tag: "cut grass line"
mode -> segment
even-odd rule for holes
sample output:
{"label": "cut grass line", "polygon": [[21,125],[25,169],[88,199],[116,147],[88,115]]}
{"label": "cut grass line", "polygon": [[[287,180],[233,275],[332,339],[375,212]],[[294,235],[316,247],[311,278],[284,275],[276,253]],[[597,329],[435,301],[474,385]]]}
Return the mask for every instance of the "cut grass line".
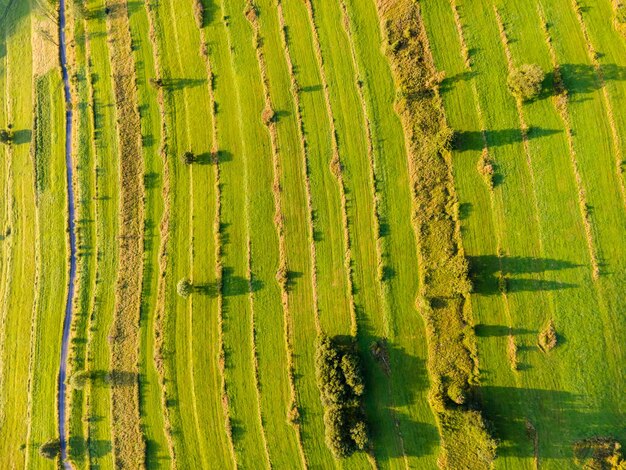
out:
{"label": "cut grass line", "polygon": [[617,177],[624,206],[626,209],[626,184],[623,173],[622,167],[624,160],[620,137],[616,127],[612,104],[605,81],[602,67],[598,59],[599,55],[594,46],[590,38],[582,13],[578,0],[571,0],[572,7],[574,11],[587,47],[587,54],[596,72],[597,77],[601,90],[609,125],[611,132],[615,154]]}
{"label": "cut grass line", "polygon": [[215,255],[215,274],[217,281],[217,288],[218,296],[217,300],[218,322],[218,354],[217,359],[220,378],[220,395],[222,403],[222,410],[224,421],[224,429],[227,436],[228,445],[233,465],[237,469],[237,463],[232,431],[225,380],[224,361],[223,322],[222,311],[223,298],[222,293],[223,286],[222,279],[223,274],[222,255],[221,219],[222,215],[222,193],[220,181],[220,175],[221,171],[219,157],[219,146],[216,110],[217,106],[215,95],[215,78],[210,58],[208,52],[208,44],[204,28],[199,28],[200,34],[200,54],[204,61],[207,73],[208,88],[210,103],[210,111],[212,126],[212,147],[211,154],[212,162],[215,166],[215,179],[214,188],[216,196],[215,203],[215,217],[213,224]]}
{"label": "cut grass line", "polygon": [[[490,180],[487,186],[489,192],[490,210],[496,244],[496,254],[501,278],[504,282],[502,288],[499,289],[507,321],[509,347],[507,355],[511,369],[514,373],[518,372],[517,347],[515,337],[512,333],[513,329],[513,320],[508,296],[505,284],[505,272],[502,259],[503,248],[502,243],[504,228],[504,224],[498,223],[496,197],[494,192],[493,175],[489,175]],[[465,69],[470,72],[472,71],[472,63],[463,28],[459,12],[459,8],[455,0],[450,0],[450,3],[461,49],[461,57],[464,63]],[[490,151],[487,136],[485,121],[480,103],[478,91],[475,83],[473,80],[471,84],[473,102],[475,107],[483,145],[483,155],[490,161]],[[515,375],[517,386],[521,386],[518,373]]]}
{"label": "cut grass line", "polygon": [[545,36],[546,44],[554,70],[554,78],[555,94],[553,98],[554,105],[562,121],[565,128],[571,163],[577,188],[579,209],[585,232],[585,236],[591,262],[593,280],[599,280],[600,270],[597,251],[594,238],[594,231],[590,217],[584,184],[579,170],[573,138],[573,133],[568,108],[568,94],[562,79],[560,67],[552,41],[548,23],[542,8],[539,3],[537,9],[541,27]]}
{"label": "cut grass line", "polygon": [[346,190],[343,175],[342,165],[339,152],[335,120],[328,90],[329,87],[326,74],[317,27],[315,23],[315,16],[313,6],[310,0],[304,0],[305,5],[308,13],[308,18],[314,44],[314,48],[317,64],[321,79],[327,113],[331,131],[332,150],[333,154],[330,164],[331,171],[337,179],[340,193],[342,220],[343,231],[344,233],[345,265],[347,280],[351,320],[351,330],[350,334],[355,338],[357,335],[357,324],[352,271],[353,262],[348,223]]}
{"label": "cut grass line", "polygon": [[136,468],[145,466],[145,443],[140,421],[138,372],[139,352],[139,328],[142,290],[144,214],[144,167],[141,148],[141,126],[138,108],[138,97],[134,59],[129,28],[127,4],[123,1],[113,5],[108,2],[107,29],[111,53],[117,116],[120,159],[120,209],[119,256],[120,262],[116,284],[116,304],[114,320],[111,330],[112,341],[111,382],[112,389],[113,447],[116,467],[130,466]]}
{"label": "cut grass line", "polygon": [[[254,34],[253,39],[263,90],[266,118],[272,117],[266,124],[270,137],[272,157],[273,176],[272,189],[275,210],[274,221],[279,247],[279,265],[276,279],[280,287],[284,320],[284,329],[285,351],[287,359],[287,372],[290,395],[289,410],[285,419],[289,420],[289,414],[298,408],[294,379],[293,346],[292,342],[293,332],[293,320],[290,313],[290,300],[288,291],[289,273],[285,232],[285,223],[282,202],[282,196],[281,180],[282,174],[279,151],[279,141],[277,133],[275,112],[270,93],[270,83],[268,75],[263,43],[256,8],[253,4],[247,3],[248,12],[246,16],[252,27]],[[298,448],[303,469],[308,466],[302,445],[302,439],[300,427],[296,425],[295,428],[298,439]],[[257,390],[260,390],[260,384],[258,380],[258,360],[255,353],[255,368],[257,375]],[[267,441],[264,436],[269,462],[269,451],[267,447]],[[259,409],[261,409],[261,401],[259,392]],[[317,309],[314,310],[317,318]],[[277,6],[281,8],[280,1]]]}
{"label": "cut grass line", "polygon": [[[165,96],[163,88],[159,87],[157,91],[157,101],[161,118],[161,132],[162,140],[159,152],[163,165],[162,197],[163,203],[162,217],[159,223],[159,230],[161,235],[158,258],[159,272],[159,278],[157,286],[157,299],[154,326],[154,365],[157,371],[161,393],[161,405],[164,417],[166,437],[172,461],[171,465],[173,469],[177,468],[176,452],[173,440],[173,433],[166,384],[164,358],[165,313],[166,303],[167,276],[169,264],[169,243],[171,232],[170,200],[171,183],[170,179],[169,136],[167,124]],[[152,48],[157,80],[163,78],[163,70],[160,58],[159,45],[162,39],[155,26],[156,20],[156,10],[149,4],[145,2],[145,6],[149,27],[149,37]]]}

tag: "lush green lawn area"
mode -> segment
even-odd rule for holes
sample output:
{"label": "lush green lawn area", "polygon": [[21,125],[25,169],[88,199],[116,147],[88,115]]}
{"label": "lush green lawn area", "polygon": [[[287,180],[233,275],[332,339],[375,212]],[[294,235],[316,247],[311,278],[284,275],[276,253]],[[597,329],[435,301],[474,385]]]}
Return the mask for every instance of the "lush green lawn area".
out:
{"label": "lush green lawn area", "polygon": [[[145,1],[67,0],[68,58],[73,110],[72,160],[76,201],[77,273],[68,367],[68,454],[74,468],[116,468],[126,458],[152,468],[381,468],[434,468],[446,460],[481,469],[477,454],[486,440],[472,410],[481,409],[499,443],[495,468],[574,468],[573,445],[582,439],[608,435],[625,442],[623,288],[626,283],[626,189],[623,170],[626,147],[626,37],[612,24],[617,3],[611,0],[474,1],[464,0],[174,0]],[[39,446],[58,434],[57,383],[68,274],[67,194],[63,86],[58,59],[56,12],[34,0],[0,0],[0,129],[13,131],[13,143],[0,146],[0,467],[53,468],[54,462],[40,457]],[[362,361],[371,449],[335,460],[325,440],[329,403],[322,403],[316,376],[316,339],[322,333],[354,342]],[[547,73],[540,96],[530,102],[517,101],[507,90],[507,78],[513,67],[535,62]],[[553,321],[558,336],[555,350],[541,350],[537,336]],[[439,143],[444,117],[454,132],[449,152]],[[463,255],[467,258],[473,292],[464,292]],[[443,75],[437,93],[432,86],[436,81],[428,52]],[[179,280],[191,281],[190,296],[180,295]],[[125,226],[122,210],[143,218]],[[128,262],[143,244],[142,265]],[[127,434],[133,443],[114,441]],[[121,207],[127,196],[137,204]]]}
{"label": "lush green lawn area", "polygon": [[[482,381],[481,391],[487,416],[493,420],[500,443],[498,465],[508,468],[528,467],[536,456],[547,469],[572,465],[572,444],[581,438],[618,433],[620,398],[614,395],[616,382],[621,378],[615,355],[621,348],[613,311],[608,303],[607,291],[620,273],[622,244],[617,240],[624,214],[614,164],[615,156],[600,89],[584,88],[576,80],[596,81],[574,13],[568,2],[555,2],[544,9],[566,87],[570,93],[568,110],[573,132],[571,149],[556,100],[548,95],[518,109],[506,90],[507,61],[493,6],[458,2],[460,22],[471,57],[471,69],[464,65],[452,7],[443,3],[426,5],[424,12],[437,65],[446,72],[443,95],[449,122],[460,134],[454,155],[455,178],[463,216],[463,239],[475,277],[475,292],[472,301],[476,318]],[[506,30],[513,66],[534,62],[551,72],[552,65],[536,4],[497,5]],[[562,344],[546,355],[536,347],[537,333],[553,318]],[[495,163],[495,188],[490,192],[476,168],[484,147]],[[613,271],[601,266],[599,280],[594,281],[589,244],[610,264],[616,263]],[[592,236],[587,240],[578,192],[585,194],[591,215]],[[511,370],[511,336],[516,345],[517,370]],[[526,146],[523,142],[520,117],[529,128]],[[506,293],[500,292],[498,276],[508,277]],[[537,441],[535,450],[528,422],[535,429]],[[605,181],[604,188],[594,194],[594,186]],[[608,371],[600,377],[593,372],[601,367]],[[580,169],[581,181],[576,180],[574,164]],[[602,255],[604,247],[612,251],[610,256]],[[553,87],[551,75],[545,88]]]}

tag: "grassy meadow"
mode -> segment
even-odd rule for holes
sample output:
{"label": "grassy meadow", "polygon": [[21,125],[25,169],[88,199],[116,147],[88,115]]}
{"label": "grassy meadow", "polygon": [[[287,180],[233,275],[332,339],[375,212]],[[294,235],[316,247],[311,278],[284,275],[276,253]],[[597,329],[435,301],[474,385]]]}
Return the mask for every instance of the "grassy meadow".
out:
{"label": "grassy meadow", "polygon": [[[0,468],[359,469],[623,469],[625,391],[626,179],[626,8],[620,0],[416,0],[64,0],[0,0]],[[529,100],[515,94],[512,78],[527,63],[542,73]],[[62,344],[68,345],[65,408],[59,409],[59,377]],[[71,268],[76,270],[71,318],[65,318]],[[71,258],[70,227],[76,238],[76,258]],[[66,435],[60,437],[59,420],[64,418]],[[68,188],[75,194],[71,213]]]}

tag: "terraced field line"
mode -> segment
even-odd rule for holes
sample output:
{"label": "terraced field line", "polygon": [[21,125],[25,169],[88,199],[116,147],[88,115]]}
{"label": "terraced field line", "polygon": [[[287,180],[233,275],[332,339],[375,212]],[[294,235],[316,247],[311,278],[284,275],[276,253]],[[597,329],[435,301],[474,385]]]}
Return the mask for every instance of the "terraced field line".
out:
{"label": "terraced field line", "polygon": [[[498,261],[500,275],[504,276],[505,272],[502,260],[502,242],[505,225],[502,221],[502,215],[498,216],[498,207],[494,192],[493,175],[489,175],[490,180],[488,185],[489,197],[491,209],[490,213],[494,229],[494,233],[496,242],[496,254]],[[473,71],[471,58],[465,37],[458,6],[456,0],[450,0],[450,7],[451,7],[461,49],[461,57],[464,62],[465,69],[470,72]],[[517,348],[515,337],[512,333],[513,329],[513,320],[507,292],[506,289],[499,289],[501,295],[509,331],[509,344],[513,351],[509,353],[509,359],[512,371],[517,373],[518,369],[516,352]],[[485,121],[480,104],[479,96],[476,84],[473,80],[471,84],[473,101],[481,132],[481,136],[483,145],[483,154],[490,158],[490,151],[487,137]],[[519,376],[515,373],[516,383],[520,387]]]}
{"label": "terraced field line", "polygon": [[[348,9],[344,0],[339,0],[342,16],[342,24],[348,41],[354,72],[355,85],[363,116],[363,124],[366,132],[367,152],[369,163],[369,184],[373,202],[373,210],[374,232],[376,236],[377,279],[383,306],[383,333],[386,338],[395,336],[390,323],[391,310],[388,296],[389,289],[384,280],[384,268],[385,264],[383,256],[387,251],[384,237],[381,236],[380,215],[381,206],[380,193],[376,185],[377,179],[377,163],[375,159],[371,120],[363,89],[364,85],[355,46]],[[410,464],[407,456],[405,444],[400,428],[395,405],[393,399],[389,399],[389,411],[395,426],[395,433],[400,445],[405,468],[410,468]],[[388,397],[393,397],[393,390],[391,379],[387,384]],[[373,452],[370,456],[372,465],[377,468],[376,459]]]}
{"label": "terraced field line", "polygon": [[625,209],[626,207],[626,184],[622,169],[624,158],[620,139],[618,131],[616,127],[612,104],[605,81],[602,67],[598,59],[599,55],[594,46],[591,40],[583,17],[581,8],[579,4],[579,0],[571,0],[572,7],[575,13],[587,47],[587,54],[594,67],[600,87],[602,90],[602,95],[614,146],[616,162],[617,180],[618,178],[620,189]]}
{"label": "terraced field line", "polygon": [[204,27],[199,27],[200,37],[200,54],[204,61],[207,73],[207,82],[210,104],[210,111],[212,126],[212,146],[211,153],[212,163],[215,167],[215,173],[214,188],[216,196],[215,201],[215,217],[213,224],[215,255],[215,275],[217,283],[218,345],[218,352],[217,359],[220,384],[220,396],[222,404],[222,410],[224,421],[224,428],[227,438],[228,446],[233,466],[237,468],[236,454],[233,440],[225,378],[224,363],[223,320],[222,316],[223,300],[223,280],[222,252],[223,250],[221,232],[222,208],[222,192],[220,180],[221,169],[220,164],[219,135],[217,123],[217,106],[214,86],[215,78],[211,60],[208,53],[208,43]]}
{"label": "terraced field line", "polygon": [[[30,143],[15,140],[12,144],[11,157],[13,197],[11,235],[15,240],[12,251],[11,271],[7,275],[13,277],[4,321],[5,335],[4,340],[8,346],[4,348],[1,363],[3,378],[1,394],[4,404],[0,426],[0,466],[24,466],[24,452],[18,447],[26,440],[27,424],[24,419],[28,406],[28,390],[27,386],[30,349],[28,339],[31,330],[34,300],[35,266],[32,253],[36,240],[34,223],[35,211],[35,201],[34,166],[31,159]],[[7,115],[13,128],[17,131],[32,128],[33,98],[33,55],[31,39],[30,1],[12,3],[6,11],[7,28],[1,27],[6,39],[6,63],[5,74],[7,85]]]}
{"label": "terraced field line", "polygon": [[[288,290],[289,276],[289,269],[287,255],[288,248],[285,233],[285,216],[283,210],[281,180],[283,176],[281,167],[279,138],[277,132],[277,119],[274,115],[275,111],[270,92],[270,81],[268,77],[267,64],[264,53],[264,45],[256,9],[252,4],[248,3],[250,10],[246,16],[252,27],[254,34],[255,48],[262,86],[265,105],[265,112],[272,114],[272,118],[266,124],[269,133],[271,147],[273,174],[272,191],[274,199],[274,223],[278,239],[279,265],[276,279],[280,288],[283,313],[285,348],[287,363],[286,367],[290,392],[290,410],[297,409],[296,394],[294,380],[293,347],[292,343],[293,331],[293,321],[290,311],[290,298]],[[299,426],[296,426],[299,454],[303,468],[308,467],[302,446],[302,440]],[[258,359],[255,353],[255,368],[257,375],[257,391],[261,385],[258,379]],[[262,428],[268,460],[271,461],[264,428]],[[261,396],[259,392],[259,409],[261,409]]]}
{"label": "terraced field line", "polygon": [[554,104],[565,127],[572,168],[578,192],[578,202],[581,217],[585,231],[585,236],[591,261],[592,273],[593,279],[597,281],[600,275],[600,270],[594,236],[594,231],[589,213],[585,187],[579,170],[573,138],[573,131],[571,125],[568,109],[568,95],[562,80],[560,67],[552,41],[547,20],[540,3],[537,8],[540,23],[546,40],[546,44],[554,69],[554,78],[556,93],[553,99]]}
{"label": "terraced field line", "polygon": [[331,170],[338,182],[340,194],[342,218],[342,222],[344,234],[345,264],[351,319],[351,336],[357,337],[357,329],[356,308],[354,298],[354,293],[352,271],[353,262],[348,221],[346,192],[341,161],[339,152],[335,120],[328,90],[329,86],[327,80],[318,32],[314,18],[314,11],[311,0],[304,0],[305,5],[308,13],[309,24],[314,42],[314,48],[318,69],[320,74],[328,118],[330,124],[332,148],[333,155],[330,164]]}
{"label": "terraced field line", "polygon": [[[283,46],[283,51],[289,72],[291,86],[290,90],[296,111],[296,117],[298,125],[298,134],[300,138],[301,146],[301,154],[303,161],[303,179],[305,183],[308,216],[307,219],[307,227],[309,232],[310,244],[310,253],[313,269],[311,275],[313,302],[313,308],[315,315],[315,322],[318,335],[321,331],[319,316],[319,307],[317,273],[317,258],[314,240],[313,215],[313,207],[311,191],[309,154],[308,156],[307,143],[302,114],[299,89],[300,89],[294,70],[294,65],[291,56],[286,30],[287,26],[285,20],[282,5],[282,0],[277,0],[277,11],[281,33],[281,38]],[[292,387],[295,391],[295,386],[292,381]]]}
{"label": "terraced field line", "polygon": [[[157,94],[157,101],[161,118],[161,131],[162,141],[158,152],[163,164],[163,179],[161,196],[163,201],[163,209],[161,219],[159,223],[159,231],[161,235],[158,253],[159,276],[157,286],[157,298],[154,323],[154,343],[153,362],[158,375],[161,403],[165,427],[165,432],[172,468],[177,469],[176,453],[172,436],[173,432],[168,401],[164,364],[164,328],[165,302],[167,283],[167,275],[169,263],[168,251],[170,235],[170,168],[168,142],[169,134],[167,124],[165,98],[163,87],[158,87]],[[163,75],[159,46],[160,42],[155,24],[155,11],[150,4],[145,3],[145,11],[148,19],[149,31],[148,35],[152,49],[156,75],[155,79],[162,79]]]}

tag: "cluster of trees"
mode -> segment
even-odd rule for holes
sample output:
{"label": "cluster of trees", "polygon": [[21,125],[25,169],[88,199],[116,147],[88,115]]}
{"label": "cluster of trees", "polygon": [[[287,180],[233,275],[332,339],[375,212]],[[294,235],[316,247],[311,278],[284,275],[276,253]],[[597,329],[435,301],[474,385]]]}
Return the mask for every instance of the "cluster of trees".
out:
{"label": "cluster of trees", "polygon": [[365,387],[359,359],[353,344],[343,345],[337,341],[323,335],[318,338],[316,353],[316,374],[324,408],[324,417],[326,436],[326,444],[337,458],[345,458],[359,450],[367,450],[369,446],[369,440],[363,407],[363,398]]}

